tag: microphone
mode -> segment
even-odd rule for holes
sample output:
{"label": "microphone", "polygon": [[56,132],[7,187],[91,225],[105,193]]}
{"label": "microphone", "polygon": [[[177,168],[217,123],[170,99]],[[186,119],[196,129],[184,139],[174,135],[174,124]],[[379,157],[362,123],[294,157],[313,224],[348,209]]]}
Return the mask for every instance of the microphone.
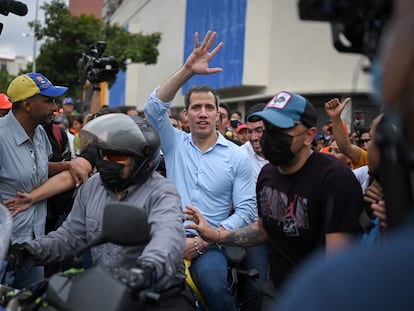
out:
{"label": "microphone", "polygon": [[0,13],[7,16],[9,12],[19,16],[24,16],[28,13],[28,9],[26,4],[18,1],[10,0],[0,0]]}

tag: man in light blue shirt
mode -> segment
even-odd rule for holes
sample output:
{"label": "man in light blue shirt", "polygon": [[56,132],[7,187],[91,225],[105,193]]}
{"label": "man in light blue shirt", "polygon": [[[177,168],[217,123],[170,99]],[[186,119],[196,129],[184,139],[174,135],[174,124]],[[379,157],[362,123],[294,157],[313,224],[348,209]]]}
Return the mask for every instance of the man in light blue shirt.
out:
{"label": "man in light blue shirt", "polygon": [[[0,195],[5,200],[15,196],[17,191],[24,192],[29,192],[46,181],[49,176],[71,167],[70,162],[47,162],[52,153],[52,149],[47,136],[41,124],[45,124],[51,121],[57,109],[55,97],[63,95],[67,92],[67,87],[54,86],[46,77],[38,73],[29,73],[20,75],[12,81],[8,87],[7,94],[13,103],[11,111],[4,117],[0,119]],[[44,235],[46,218],[46,201],[41,201],[30,207],[9,207],[13,220],[12,243],[23,243]],[[8,285],[18,288],[26,287],[37,281],[43,279],[43,267],[33,267],[24,266],[17,270],[13,279],[12,272],[8,274]]]}
{"label": "man in light blue shirt", "polygon": [[[190,134],[173,128],[166,111],[171,107],[174,96],[187,80],[196,74],[208,74],[221,71],[221,68],[208,68],[209,60],[222,48],[222,42],[209,53],[217,34],[208,31],[200,47],[197,32],[195,36],[195,48],[182,67],[153,92],[144,109],[148,122],[158,131],[161,141],[161,146],[166,162],[167,178],[173,181],[182,198],[183,208],[188,205],[196,207],[201,211],[211,225],[222,230],[241,228],[253,222],[256,216],[255,181],[253,177],[252,167],[247,154],[241,151],[238,146],[225,139],[216,129],[216,122],[219,117],[219,98],[214,90],[206,86],[195,86],[188,91],[185,97],[185,113],[189,119]],[[190,271],[207,305],[210,310],[236,310],[231,291],[227,284],[227,265],[225,256],[218,245],[205,242],[193,232],[187,232],[186,246],[184,256],[192,260]],[[234,213],[229,217],[230,207],[234,204]]]}

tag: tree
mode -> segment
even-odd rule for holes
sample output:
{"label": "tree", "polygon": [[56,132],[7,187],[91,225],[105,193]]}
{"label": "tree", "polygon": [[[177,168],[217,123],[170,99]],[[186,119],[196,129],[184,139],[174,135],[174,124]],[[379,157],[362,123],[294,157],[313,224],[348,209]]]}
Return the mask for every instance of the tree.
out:
{"label": "tree", "polygon": [[0,93],[6,93],[8,87],[10,83],[15,77],[16,76],[11,75],[6,71],[0,71]]}
{"label": "tree", "polygon": [[106,41],[106,48],[103,56],[114,56],[120,64],[120,69],[125,69],[125,61],[130,60],[136,63],[155,64],[159,53],[157,47],[161,40],[161,33],[156,33],[145,35],[141,33],[134,34],[127,32],[122,26],[105,24],[95,16],[91,15],[72,16],[66,4],[61,0],[54,0],[41,6],[45,12],[45,26],[31,22],[30,25],[34,31],[37,40],[46,39],[41,47],[36,62],[37,71],[46,75],[54,84],[69,86],[69,95],[78,97],[82,89],[82,84],[79,80],[79,60],[84,52],[88,50],[89,46],[99,41]]}

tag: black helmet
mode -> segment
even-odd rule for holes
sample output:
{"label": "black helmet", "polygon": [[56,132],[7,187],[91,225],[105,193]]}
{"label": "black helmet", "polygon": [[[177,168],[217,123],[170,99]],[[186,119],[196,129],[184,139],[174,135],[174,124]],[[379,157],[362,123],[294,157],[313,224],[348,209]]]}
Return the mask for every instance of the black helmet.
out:
{"label": "black helmet", "polygon": [[160,141],[157,132],[146,122],[141,117],[135,116],[130,116],[120,113],[111,113],[95,119],[87,123],[81,130],[80,136],[84,144],[93,146],[99,149],[133,156],[134,162],[129,175],[130,184],[143,184],[157,167],[160,160]]}

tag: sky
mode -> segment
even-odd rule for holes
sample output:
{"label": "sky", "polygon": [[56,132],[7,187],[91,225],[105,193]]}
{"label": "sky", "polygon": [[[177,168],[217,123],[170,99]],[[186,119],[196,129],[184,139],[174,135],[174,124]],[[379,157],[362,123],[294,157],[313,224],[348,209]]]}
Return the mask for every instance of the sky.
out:
{"label": "sky", "polygon": [[[28,8],[28,13],[24,16],[20,16],[10,13],[8,16],[0,15],[0,23],[3,23],[3,29],[0,35],[0,56],[4,56],[13,57],[17,55],[21,55],[27,57],[31,62],[33,58],[33,38],[31,30],[27,23],[30,21],[34,21],[36,14],[36,1],[38,1],[38,20],[42,22],[44,21],[44,14],[40,7],[46,2],[51,2],[47,0],[20,0],[19,2],[26,4]],[[41,44],[37,43],[36,45],[37,49],[36,53],[37,53]],[[64,1],[68,4],[69,0]],[[24,37],[23,33],[28,34]]]}

